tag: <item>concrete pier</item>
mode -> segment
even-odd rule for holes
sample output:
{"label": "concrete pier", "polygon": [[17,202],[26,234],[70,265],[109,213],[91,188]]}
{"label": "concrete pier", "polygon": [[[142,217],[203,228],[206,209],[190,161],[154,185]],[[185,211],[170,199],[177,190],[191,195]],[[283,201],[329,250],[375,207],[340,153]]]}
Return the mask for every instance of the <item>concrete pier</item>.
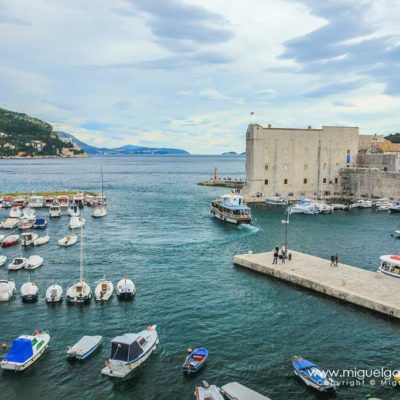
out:
{"label": "concrete pier", "polygon": [[[249,253],[234,256],[234,264],[278,279],[283,280],[350,303],[396,318],[400,318],[400,279],[339,263],[339,267],[330,267],[330,261],[317,257],[290,250],[292,257],[291,261],[286,260],[284,265],[279,260],[277,265],[272,264],[273,258],[273,252],[254,254]],[[377,257],[377,268],[380,260]]]}
{"label": "concrete pier", "polygon": [[223,187],[235,189],[240,189],[244,186],[244,181],[239,179],[229,178],[224,178],[216,180],[212,178],[207,180],[199,182],[198,185],[202,186],[206,186]]}

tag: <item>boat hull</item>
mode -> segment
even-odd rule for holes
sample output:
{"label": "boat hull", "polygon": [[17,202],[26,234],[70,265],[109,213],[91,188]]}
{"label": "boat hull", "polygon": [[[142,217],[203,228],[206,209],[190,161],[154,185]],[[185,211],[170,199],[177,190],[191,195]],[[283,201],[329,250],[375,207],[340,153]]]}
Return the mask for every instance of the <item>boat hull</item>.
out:
{"label": "boat hull", "polygon": [[136,293],[136,291],[134,292],[117,292],[117,296],[118,300],[123,301],[128,301],[133,300],[134,297]]}
{"label": "boat hull", "polygon": [[38,294],[27,294],[29,295],[25,295],[21,296],[22,302],[25,303],[36,303],[38,300]]}
{"label": "boat hull", "polygon": [[89,304],[91,301],[91,296],[73,297],[67,296],[67,304],[72,304],[70,305],[77,304]]}
{"label": "boat hull", "polygon": [[217,210],[213,209],[211,212],[214,217],[222,221],[230,223],[239,225],[242,224],[250,224],[251,222],[251,217],[243,217],[236,219],[234,219],[222,213]]}

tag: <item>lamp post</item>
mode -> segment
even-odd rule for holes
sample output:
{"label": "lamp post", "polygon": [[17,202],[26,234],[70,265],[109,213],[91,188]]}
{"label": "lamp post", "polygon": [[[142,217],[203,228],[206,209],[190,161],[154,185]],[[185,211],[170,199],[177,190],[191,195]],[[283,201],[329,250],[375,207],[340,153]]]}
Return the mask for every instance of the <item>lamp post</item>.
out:
{"label": "lamp post", "polygon": [[282,224],[285,224],[285,250],[287,253],[288,249],[288,227],[290,220],[290,210],[289,207],[286,211],[287,215],[286,219],[282,220]]}

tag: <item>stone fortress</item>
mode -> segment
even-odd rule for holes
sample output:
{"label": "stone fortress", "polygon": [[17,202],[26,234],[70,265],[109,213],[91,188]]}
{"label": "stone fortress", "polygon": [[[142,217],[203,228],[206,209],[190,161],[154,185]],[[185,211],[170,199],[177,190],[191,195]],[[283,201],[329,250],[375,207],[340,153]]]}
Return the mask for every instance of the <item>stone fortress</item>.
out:
{"label": "stone fortress", "polygon": [[338,127],[324,126],[320,129],[313,129],[310,125],[307,129],[263,127],[257,124],[250,124],[246,133],[246,180],[241,192],[247,202],[264,202],[265,198],[271,196],[282,196],[292,200],[303,198],[314,198],[318,196],[328,198],[376,198],[389,197],[395,199],[400,198],[400,144],[393,144],[380,135],[360,135],[358,127]]}

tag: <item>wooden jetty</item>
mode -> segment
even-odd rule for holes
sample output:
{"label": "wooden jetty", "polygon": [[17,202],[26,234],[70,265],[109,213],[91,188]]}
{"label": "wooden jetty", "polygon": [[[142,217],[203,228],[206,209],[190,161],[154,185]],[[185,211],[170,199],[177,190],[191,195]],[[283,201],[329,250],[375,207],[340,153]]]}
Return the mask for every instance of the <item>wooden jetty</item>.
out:
{"label": "wooden jetty", "polygon": [[381,313],[394,318],[400,318],[400,279],[387,276],[379,272],[374,272],[339,263],[338,267],[330,267],[331,261],[291,250],[292,257],[291,261],[287,260],[283,265],[279,259],[277,264],[273,264],[273,252],[253,254],[251,253],[234,256],[234,264],[311,290]]}

